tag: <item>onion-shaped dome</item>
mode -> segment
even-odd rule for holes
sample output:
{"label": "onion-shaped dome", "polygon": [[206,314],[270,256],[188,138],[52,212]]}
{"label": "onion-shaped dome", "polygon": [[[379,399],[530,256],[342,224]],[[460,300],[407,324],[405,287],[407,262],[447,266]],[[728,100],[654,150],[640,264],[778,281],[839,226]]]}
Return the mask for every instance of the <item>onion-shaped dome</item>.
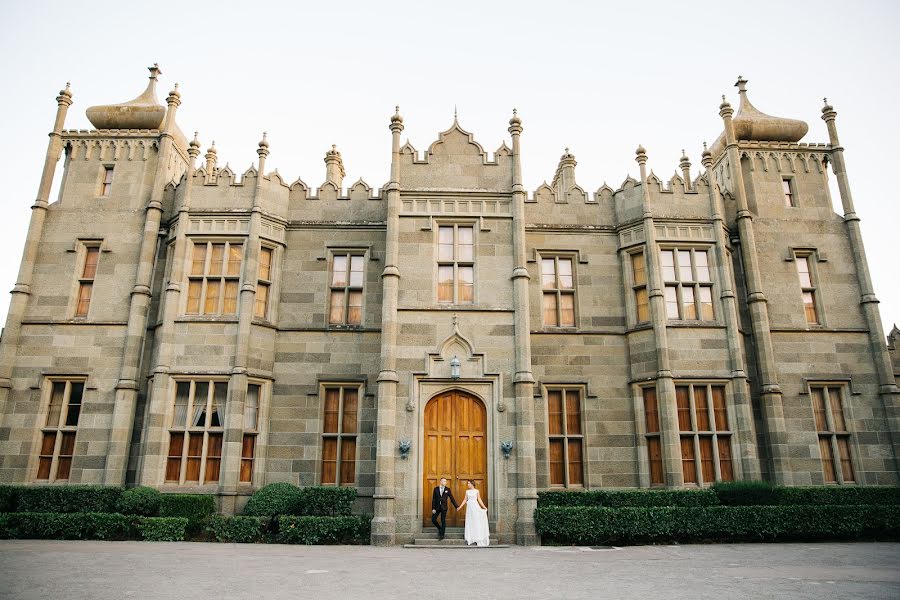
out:
{"label": "onion-shaped dome", "polygon": [[86,109],[86,114],[92,125],[98,129],[159,129],[162,125],[166,112],[166,107],[160,104],[156,95],[157,76],[162,73],[157,64],[149,68],[151,73],[147,87],[141,95],[127,102],[117,104],[93,106]]}

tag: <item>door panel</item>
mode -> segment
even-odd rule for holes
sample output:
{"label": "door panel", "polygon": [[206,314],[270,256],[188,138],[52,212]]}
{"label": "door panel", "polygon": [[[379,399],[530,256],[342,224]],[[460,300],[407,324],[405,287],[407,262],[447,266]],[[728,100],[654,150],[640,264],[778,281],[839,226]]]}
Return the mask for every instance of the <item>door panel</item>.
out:
{"label": "door panel", "polygon": [[[486,450],[486,410],[484,404],[473,396],[460,391],[451,391],[432,398],[426,406],[424,418],[423,503],[423,523],[430,526],[432,494],[441,477],[448,477],[448,486],[459,504],[465,497],[467,479],[474,479],[484,501],[487,505]],[[464,526],[464,510],[458,514],[451,505],[447,515],[447,526]]]}

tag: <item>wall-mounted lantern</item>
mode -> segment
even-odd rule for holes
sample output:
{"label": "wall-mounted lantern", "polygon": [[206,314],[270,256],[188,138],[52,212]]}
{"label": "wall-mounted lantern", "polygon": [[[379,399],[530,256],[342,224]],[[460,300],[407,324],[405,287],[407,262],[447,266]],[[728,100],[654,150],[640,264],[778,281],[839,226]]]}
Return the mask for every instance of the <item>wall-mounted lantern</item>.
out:
{"label": "wall-mounted lantern", "polygon": [[502,451],[505,459],[509,459],[511,453],[513,449],[514,445],[513,441],[506,440],[508,441],[502,441],[500,445]]}
{"label": "wall-mounted lantern", "polygon": [[407,459],[411,449],[411,440],[401,440],[399,443],[399,449],[402,459]]}
{"label": "wall-mounted lantern", "polygon": [[456,380],[460,378],[460,367],[461,363],[457,356],[454,356],[450,363],[450,373],[451,379]]}

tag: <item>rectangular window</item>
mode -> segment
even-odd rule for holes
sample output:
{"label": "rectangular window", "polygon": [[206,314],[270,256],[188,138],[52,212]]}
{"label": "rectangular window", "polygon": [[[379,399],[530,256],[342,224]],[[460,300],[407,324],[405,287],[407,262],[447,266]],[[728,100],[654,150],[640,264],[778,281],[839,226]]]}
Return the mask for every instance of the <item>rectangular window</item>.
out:
{"label": "rectangular window", "polygon": [[89,245],[84,245],[84,261],[81,270],[81,275],[78,281],[78,292],[75,312],[75,316],[80,318],[87,317],[92,296],[94,282],[96,275],[100,252],[100,246],[95,244]]}
{"label": "rectangular window", "polygon": [[645,437],[647,446],[651,485],[664,485],[663,465],[661,447],[661,434],[658,401],[655,387],[644,387],[642,391],[645,416]]}
{"label": "rectangular window", "polygon": [[255,296],[256,300],[255,305],[255,317],[262,319],[266,319],[268,314],[268,304],[270,292],[272,284],[272,274],[274,249],[262,246],[260,250],[256,292]]}
{"label": "rectangular window", "polygon": [[111,192],[111,187],[114,167],[110,166],[105,166],[104,168],[103,179],[101,184],[100,196],[109,196]]}
{"label": "rectangular window", "polygon": [[541,259],[541,275],[543,295],[543,321],[545,326],[558,327],[575,327],[575,285],[572,259],[567,257],[547,257]]}
{"label": "rectangular window", "polygon": [[734,479],[731,446],[732,433],[729,424],[724,386],[708,384],[676,385],[676,403],[680,442],[683,477],[685,483],[701,484],[710,484],[716,481],[730,481]]}
{"label": "rectangular window", "polygon": [[635,300],[636,320],[639,323],[649,321],[650,317],[647,284],[647,275],[645,259],[643,251],[630,254],[632,285]]}
{"label": "rectangular window", "polygon": [[850,445],[850,434],[847,430],[843,406],[842,386],[816,386],[810,388],[822,462],[825,482],[839,484],[855,482]]}
{"label": "rectangular window", "polygon": [[667,318],[674,320],[696,320],[711,321],[715,319],[715,312],[713,307],[712,280],[707,251],[702,249],[660,249],[660,262],[663,280],[665,287],[664,294]]}
{"label": "rectangular window", "polygon": [[437,267],[438,271],[437,298],[439,303],[460,304],[470,304],[474,302],[474,230],[473,226],[455,225],[443,225],[438,227]]}
{"label": "rectangular window", "polygon": [[258,432],[258,426],[261,394],[262,388],[261,384],[249,383],[247,389],[244,406],[243,423],[244,431],[242,441],[242,447],[240,471],[240,483],[252,483],[255,460],[255,451]]}
{"label": "rectangular window", "polygon": [[50,383],[47,416],[41,430],[41,437],[37,471],[35,479],[50,481],[69,480],[74,453],[76,434],[83,401],[84,380],[55,380]]}
{"label": "rectangular window", "polygon": [[331,278],[328,322],[332,325],[361,325],[362,315],[362,305],[364,282],[364,255],[349,253],[333,254],[332,261],[332,273]]}
{"label": "rectangular window", "polygon": [[218,482],[220,475],[224,426],[228,383],[224,381],[192,380],[176,382],[173,416],[169,426],[170,440],[166,469],[165,481],[183,484],[195,484],[199,485]]}
{"label": "rectangular window", "polygon": [[243,245],[238,242],[194,242],[189,277],[186,313],[190,315],[236,315],[243,254]]}
{"label": "rectangular window", "polygon": [[549,454],[550,470],[550,482],[551,486],[574,487],[582,487],[584,483],[583,433],[581,417],[581,401],[579,389],[552,389],[547,391],[548,407]]}
{"label": "rectangular window", "polygon": [[793,183],[791,178],[782,178],[782,190],[786,207],[796,207],[795,199],[795,195],[793,189]]}
{"label": "rectangular window", "polygon": [[807,324],[820,324],[818,315],[816,297],[816,288],[810,260],[811,254],[797,255],[795,258],[801,290],[801,295]]}
{"label": "rectangular window", "polygon": [[358,432],[359,388],[355,386],[326,386],[324,391],[323,434],[321,480],[321,485],[354,485],[356,481],[356,453]]}

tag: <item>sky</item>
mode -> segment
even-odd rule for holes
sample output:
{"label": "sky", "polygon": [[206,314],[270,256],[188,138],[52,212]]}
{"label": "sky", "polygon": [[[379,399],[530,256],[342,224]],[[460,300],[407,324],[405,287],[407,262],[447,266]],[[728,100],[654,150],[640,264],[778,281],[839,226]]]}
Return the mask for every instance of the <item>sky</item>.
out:
{"label": "sky", "polygon": [[0,0],[0,54],[4,59],[5,92],[0,93],[3,134],[0,151],[4,212],[0,225],[0,318],[5,323],[9,291],[14,285],[60,89],[71,80],[74,99],[65,127],[90,128],[83,110],[92,105],[127,101],[142,92],[151,63],[161,65],[159,99],[178,81],[183,98],[177,120],[187,135],[198,130],[203,150],[215,139],[220,163],[242,173],[255,161],[260,133],[267,130],[271,153],[266,164],[290,182],[300,177],[313,188],[325,181],[324,153],[335,143],[343,156],[347,187],[360,177],[375,188],[388,181],[390,158],[389,118],[398,103],[407,129],[402,134],[421,152],[452,123],[455,106],[461,123],[490,152],[508,138],[508,120],[515,106],[522,121],[523,178],[529,191],[551,178],[566,146],[577,157],[576,179],[583,188],[593,192],[605,182],[614,188],[637,171],[633,151],[640,143],[647,148],[649,166],[665,181],[675,170],[684,148],[698,171],[702,141],[712,142],[723,128],[717,109],[724,93],[737,109],[736,77],[748,78],[749,97],[762,112],[806,120],[811,128],[804,141],[828,142],[820,111],[825,95],[838,111],[837,122],[885,331],[900,320],[897,236],[900,208],[889,173],[900,125],[891,104],[899,98],[900,3],[868,1],[714,2],[425,2],[121,2]]}

